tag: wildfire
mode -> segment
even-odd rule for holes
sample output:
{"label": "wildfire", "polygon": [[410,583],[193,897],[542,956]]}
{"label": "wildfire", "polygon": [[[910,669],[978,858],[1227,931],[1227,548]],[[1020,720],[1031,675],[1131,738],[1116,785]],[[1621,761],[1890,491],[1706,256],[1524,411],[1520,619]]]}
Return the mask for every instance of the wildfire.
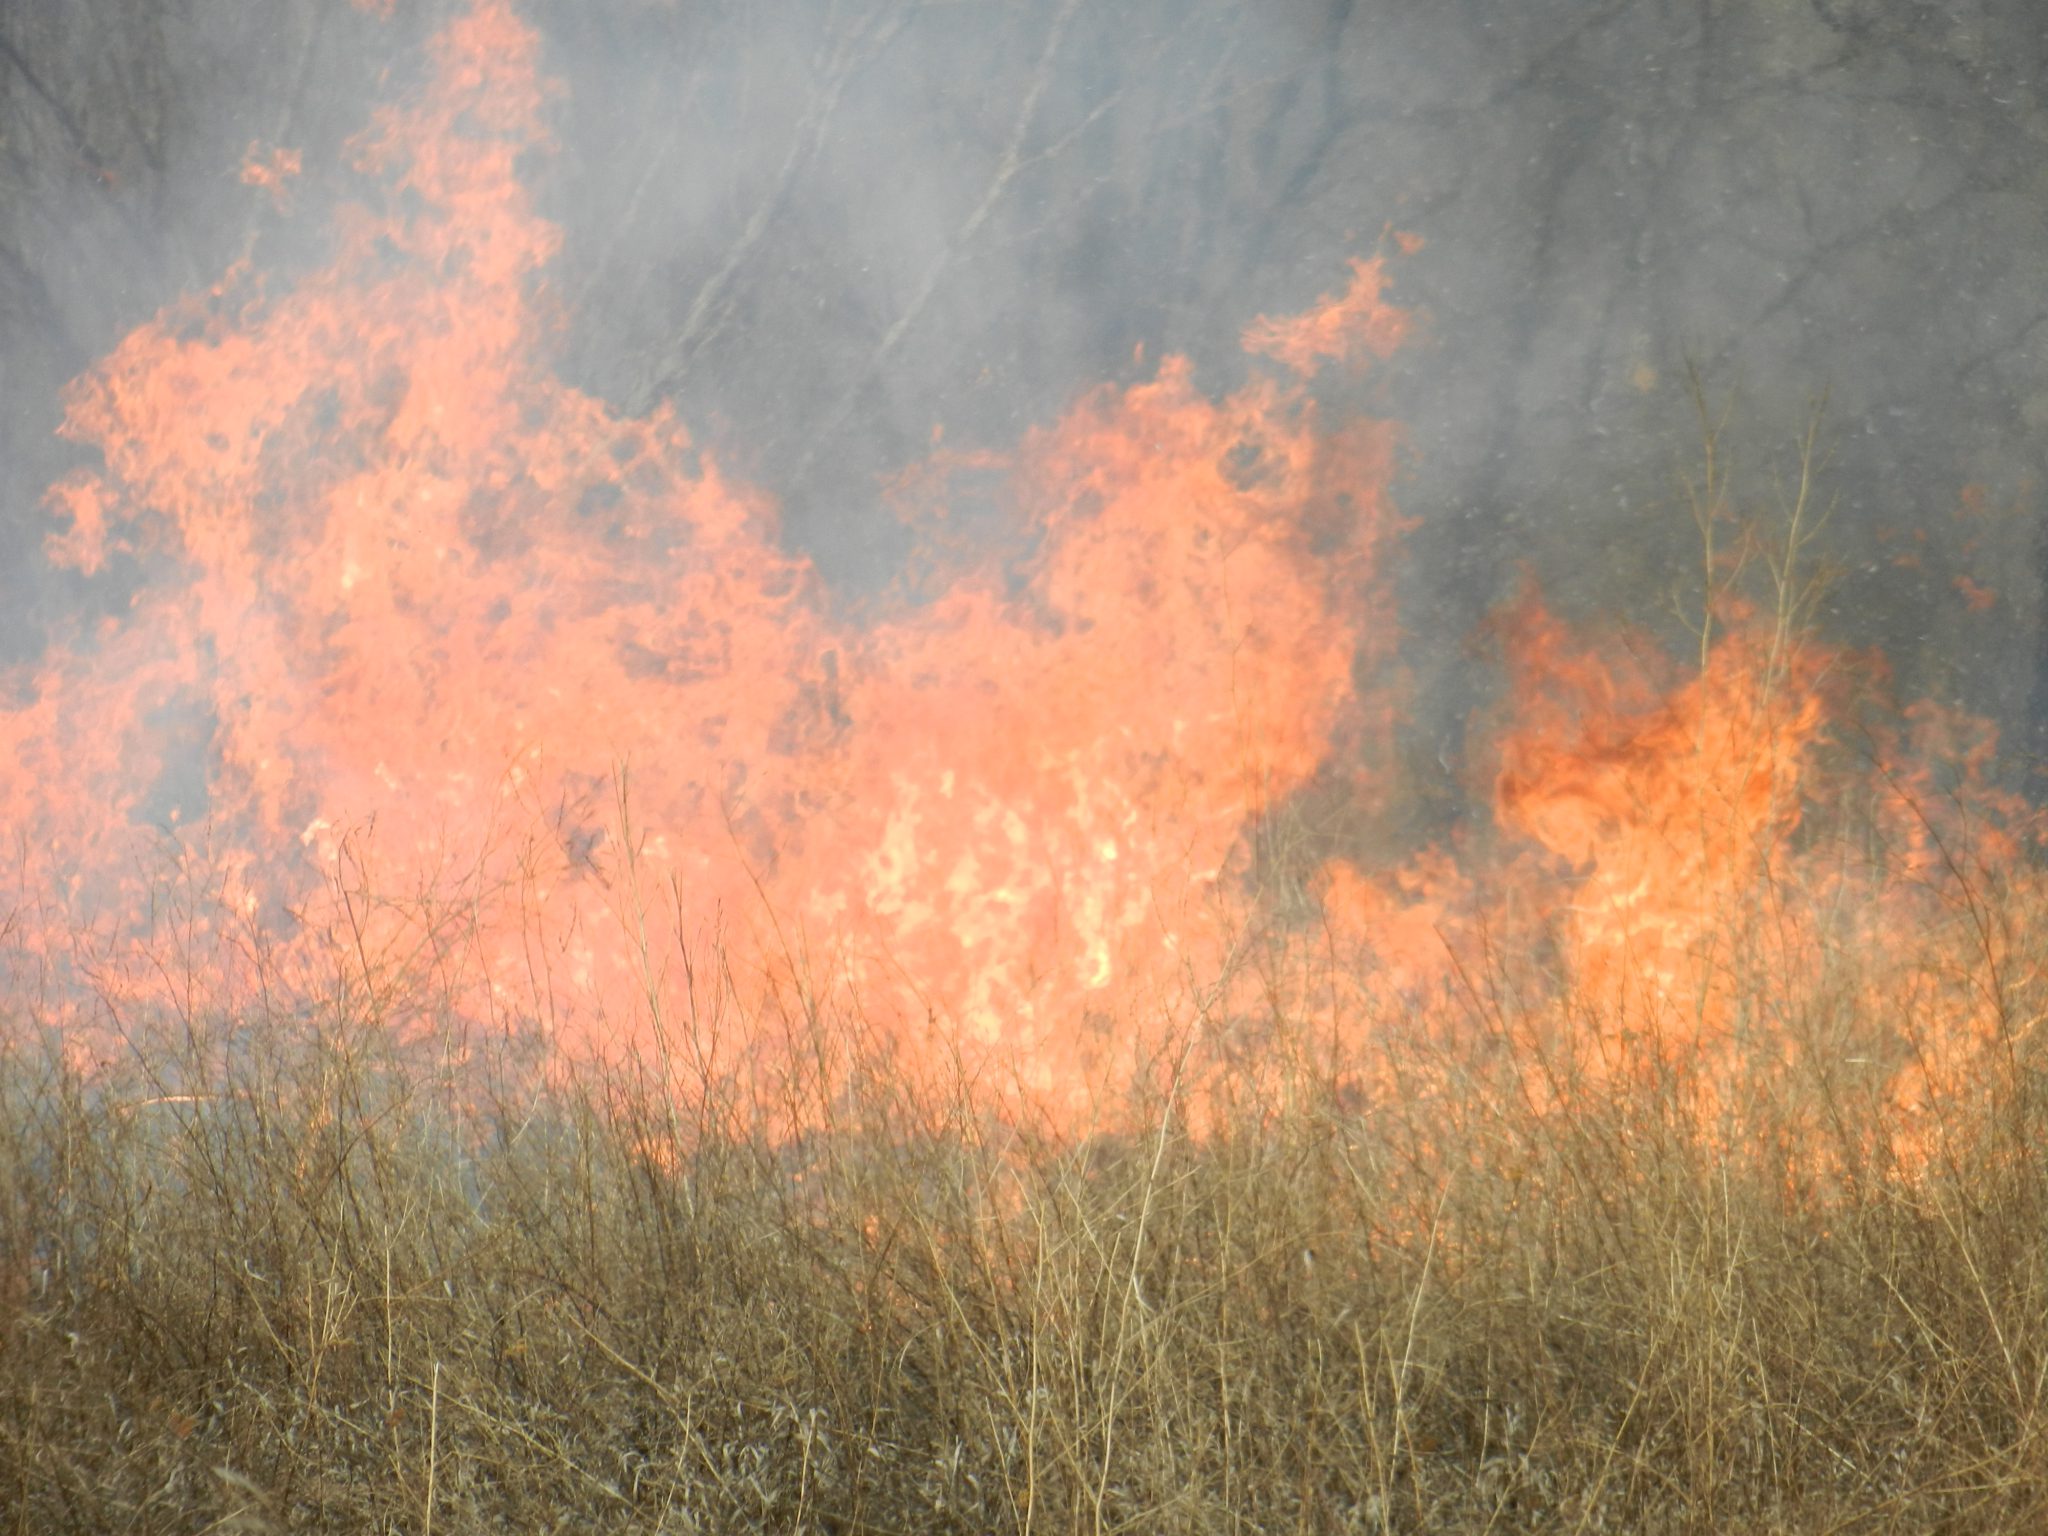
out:
{"label": "wildfire", "polygon": [[[1376,259],[1306,315],[1251,324],[1247,383],[1216,396],[1176,357],[1137,385],[1096,390],[1011,452],[972,460],[1000,478],[1014,526],[1001,554],[954,554],[941,584],[861,627],[833,616],[812,565],[783,547],[771,499],[729,477],[668,410],[630,419],[547,372],[538,282],[559,243],[514,172],[545,140],[535,34],[503,2],[482,0],[434,41],[430,86],[377,112],[351,152],[378,195],[334,216],[331,261],[285,285],[240,268],[142,326],[71,388],[64,432],[102,460],[50,490],[52,563],[91,573],[117,559],[141,574],[129,611],[57,639],[0,708],[0,818],[24,853],[15,958],[71,1029],[164,1003],[167,946],[224,999],[285,974],[335,978],[402,1028],[432,1011],[547,1033],[561,1051],[660,1047],[770,1061],[774,1020],[851,1018],[910,1069],[955,1067],[1066,1121],[1190,1028],[1225,1035],[1275,1003],[1319,1021],[1334,1072],[1395,1009],[1451,993],[1475,932],[1548,933],[1556,1004],[1532,1028],[1646,1033],[1725,1065],[1753,1050],[1741,964],[1763,941],[1791,973],[1817,977],[1843,933],[1823,909],[1855,882],[1870,923],[1907,921],[1817,828],[1815,807],[1839,798],[1848,657],[1781,644],[1737,615],[1699,668],[1613,662],[1528,601],[1503,626],[1514,703],[1497,736],[1492,851],[1435,849],[1387,875],[1334,860],[1313,877],[1321,924],[1275,918],[1286,987],[1246,982],[1256,834],[1340,754],[1362,763],[1395,725],[1370,681],[1397,650],[1386,580],[1396,435],[1381,422],[1329,419],[1312,388],[1319,368],[1385,356],[1408,332]],[[722,950],[747,1038],[730,1040],[685,1004],[684,960]],[[1888,755],[1882,816],[1904,858],[1922,857],[1938,826]],[[1931,760],[1966,763],[1972,805],[1989,806],[1983,753],[1920,733]],[[252,148],[243,179],[280,199],[298,156]],[[949,461],[938,447],[899,484],[942,496]],[[1979,998],[1946,1039],[1982,1036]]]}

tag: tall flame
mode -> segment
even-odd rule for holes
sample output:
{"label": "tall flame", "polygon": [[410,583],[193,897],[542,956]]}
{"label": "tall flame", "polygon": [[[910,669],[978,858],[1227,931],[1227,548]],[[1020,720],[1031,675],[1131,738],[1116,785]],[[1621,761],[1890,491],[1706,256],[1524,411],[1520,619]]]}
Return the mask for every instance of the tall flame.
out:
{"label": "tall flame", "polygon": [[[1352,709],[1355,658],[1381,645],[1357,603],[1374,586],[1392,438],[1370,422],[1326,430],[1303,385],[1259,377],[1219,401],[1170,358],[1147,383],[1095,392],[1004,461],[1025,558],[964,567],[939,594],[859,629],[831,616],[809,562],[783,549],[770,499],[730,480],[667,411],[629,420],[546,372],[541,275],[559,243],[514,174],[520,156],[544,142],[535,35],[503,4],[484,0],[433,44],[434,82],[414,101],[381,109],[353,152],[382,198],[336,217],[331,263],[276,289],[244,270],[141,327],[71,390],[65,433],[99,448],[105,464],[55,488],[52,559],[91,572],[118,555],[146,574],[131,611],[52,649],[0,725],[9,775],[0,809],[63,897],[62,928],[109,911],[145,946],[153,877],[136,852],[168,832],[180,852],[205,843],[231,912],[321,935],[368,920],[384,958],[422,954],[454,911],[483,992],[460,1005],[580,1037],[647,1024],[650,898],[697,944],[732,944],[756,994],[854,997],[894,1044],[998,1052],[1032,1093],[1056,1100],[1091,1083],[1118,1016],[1217,963],[1221,935],[1204,914],[1254,820],[1308,781]],[[1308,321],[1325,349],[1392,346],[1401,330],[1364,263],[1350,292]]]}
{"label": "tall flame", "polygon": [[[666,408],[632,419],[549,373],[545,271],[559,244],[515,172],[546,139],[536,37],[503,0],[480,0],[433,42],[428,88],[378,110],[352,152],[375,197],[335,216],[328,264],[282,281],[241,268],[140,327],[70,390],[64,431],[102,460],[51,489],[51,561],[90,574],[117,562],[136,586],[128,611],[59,637],[0,705],[0,808],[24,893],[7,935],[18,979],[74,1031],[297,974],[353,988],[397,1027],[423,1012],[547,1031],[564,1052],[684,1042],[700,1059],[735,1044],[688,1010],[692,958],[717,950],[750,1021],[741,1052],[773,1058],[771,1019],[852,1021],[908,1066],[946,1062],[1065,1119],[1196,1022],[1228,1043],[1265,1009],[1311,1020],[1337,1073],[1386,1022],[1474,992],[1475,937],[1508,934],[1551,966],[1522,1030],[1589,1043],[1594,1077],[1612,1084],[1688,1062],[1708,1117],[1757,1060],[1815,1048],[1782,1018],[1759,1046],[1750,971],[1768,958],[1786,1018],[1816,1019],[1838,952],[1940,942],[1928,895],[1969,861],[2016,869],[2023,808],[1991,790],[1991,737],[1941,711],[1858,712],[1878,670],[1729,606],[1695,668],[1589,643],[1527,598],[1502,622],[1511,684],[1494,743],[1491,829],[1382,873],[1331,860],[1308,879],[1319,921],[1276,910],[1263,970],[1245,963],[1259,836],[1320,773],[1365,762],[1393,722],[1369,681],[1396,652],[1386,569],[1395,435],[1383,423],[1328,420],[1311,387],[1320,368],[1386,355],[1407,333],[1375,260],[1308,313],[1248,325],[1249,381],[1218,397],[1175,357],[1135,386],[1097,389],[1009,453],[935,454],[898,478],[898,500],[938,499],[960,466],[998,474],[1011,524],[997,551],[953,552],[942,580],[861,624],[836,615],[810,562],[784,547],[771,498],[730,478]],[[2013,1006],[1905,961],[1889,983],[1940,1023],[1884,1058],[1884,1090],[1911,1111],[2010,1021]],[[282,208],[296,153],[253,145],[243,177]],[[1859,796],[1860,853],[1832,813]]]}

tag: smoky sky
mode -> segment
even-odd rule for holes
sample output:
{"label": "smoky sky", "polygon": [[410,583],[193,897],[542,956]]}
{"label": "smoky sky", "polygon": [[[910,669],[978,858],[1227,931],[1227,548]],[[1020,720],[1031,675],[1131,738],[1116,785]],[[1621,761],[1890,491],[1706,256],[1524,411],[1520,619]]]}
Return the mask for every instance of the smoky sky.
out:
{"label": "smoky sky", "polygon": [[[888,583],[909,552],[878,487],[932,444],[1007,447],[1094,385],[1135,378],[1178,351],[1219,391],[1241,376],[1244,325],[1312,302],[1398,230],[1423,244],[1390,264],[1393,297],[1420,317],[1417,341],[1340,401],[1402,422],[1409,452],[1395,498],[1411,520],[1398,582],[1421,761],[1455,758],[1460,723],[1486,689],[1475,638],[1489,609],[1527,578],[1568,611],[1657,622],[1695,555],[1673,485],[1698,447],[1687,368],[1724,404],[1740,494],[1768,511],[1815,400],[1825,395],[1835,581],[1821,621],[1839,641],[1884,647],[1905,684],[1991,712],[2030,747],[2048,710],[2042,643],[2040,511],[2048,436],[2048,33],[2032,0],[1989,3],[1390,0],[784,0],[721,4],[537,0],[556,143],[524,169],[564,244],[546,279],[558,372],[627,411],[668,403],[733,471],[779,498],[787,534],[849,602]],[[244,260],[280,281],[322,256],[326,213],[360,190],[344,146],[378,104],[421,79],[423,43],[451,6],[401,2],[383,19],[341,0],[196,1],[112,11],[89,0],[24,0],[0,17],[0,648],[20,661],[81,615],[119,613],[134,570],[59,579],[42,561],[43,489],[85,452],[56,439],[62,386],[160,306]],[[298,148],[305,167],[282,206],[238,178],[254,143]]]}

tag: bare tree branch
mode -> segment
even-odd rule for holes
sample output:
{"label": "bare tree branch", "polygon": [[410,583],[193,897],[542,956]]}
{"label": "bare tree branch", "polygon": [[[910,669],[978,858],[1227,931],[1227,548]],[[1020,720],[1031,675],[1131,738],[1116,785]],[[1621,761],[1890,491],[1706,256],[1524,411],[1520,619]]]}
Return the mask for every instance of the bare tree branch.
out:
{"label": "bare tree branch", "polygon": [[715,307],[724,299],[727,289],[785,204],[800,175],[816,155],[849,83],[881,56],[908,24],[914,10],[899,6],[865,40],[865,47],[843,50],[826,77],[825,88],[797,128],[772,186],[756,205],[744,230],[728,249],[718,268],[700,285],[680,330],[668,343],[652,379],[636,391],[632,408],[638,413],[678,386],[710,327]]}
{"label": "bare tree branch", "polygon": [[1050,80],[1064,36],[1085,0],[1065,0],[1048,31],[1035,73],[1022,101],[1001,161],[978,203],[930,265],[911,300],[886,331],[856,377],[810,440],[791,477],[794,485],[804,484],[823,446],[834,440],[893,352],[923,312],[949,268],[982,227],[1026,161],[1023,150]]}

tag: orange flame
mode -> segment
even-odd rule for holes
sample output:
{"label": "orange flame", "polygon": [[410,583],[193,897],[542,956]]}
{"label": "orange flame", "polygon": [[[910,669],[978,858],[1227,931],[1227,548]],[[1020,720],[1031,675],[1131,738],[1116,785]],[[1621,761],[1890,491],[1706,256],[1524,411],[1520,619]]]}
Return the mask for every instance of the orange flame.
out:
{"label": "orange flame", "polygon": [[[1326,1072],[1351,1075],[1372,1032],[1459,1006],[1479,937],[1507,935],[1551,965],[1524,1028],[1532,1037],[1582,1037],[1595,1078],[1620,1086],[1683,1061],[1711,1118],[1744,1071],[1815,1048],[1786,1028],[1759,1043],[1752,974],[1767,960],[1788,1016],[1824,993],[1840,950],[1933,954],[1946,869],[2018,866],[2024,807],[1994,791],[1994,738],[1969,720],[1919,707],[1888,729],[1856,714],[1875,669],[1724,603],[1696,668],[1678,668],[1648,639],[1597,649],[1527,598],[1501,621],[1512,687],[1494,746],[1491,825],[1379,874],[1355,860],[1322,863],[1254,966],[1246,939],[1259,834],[1333,763],[1357,763],[1395,723],[1367,680],[1395,655],[1386,570],[1395,436],[1383,423],[1327,420],[1308,385],[1318,368],[1386,355],[1409,331],[1376,260],[1303,316],[1255,320],[1244,348],[1281,365],[1218,397],[1177,357],[1128,389],[1100,388],[1010,452],[934,450],[889,487],[928,544],[894,608],[862,626],[834,616],[809,561],[783,548],[771,499],[731,479],[667,409],[633,420],[546,372],[541,278],[559,243],[514,172],[545,140],[536,36],[502,0],[482,0],[435,39],[429,88],[378,111],[351,151],[380,194],[335,216],[330,264],[278,290],[242,268],[139,328],[69,391],[64,431],[104,461],[51,489],[53,564],[140,574],[129,611],[61,637],[0,696],[0,820],[22,853],[10,960],[82,1041],[89,1002],[118,1028],[131,1008],[219,1006],[280,976],[339,986],[397,1026],[438,1013],[547,1031],[566,1052],[649,1046],[774,1065],[773,1021],[843,1020],[913,1069],[949,1064],[1075,1126],[1093,1098],[1197,1026],[1246,1082],[1262,1073],[1260,1017],[1290,1011],[1314,1025]],[[1872,1048],[1908,1125],[2009,1025],[2015,1004],[1906,957],[1884,982],[1933,1027]],[[953,475],[991,477],[1012,521],[996,550],[935,536]],[[693,955],[725,952],[746,1040],[698,1007]],[[1829,820],[1855,789],[1866,838],[1853,861]],[[251,153],[244,178],[277,192],[298,162]]]}
{"label": "orange flame", "polygon": [[281,210],[289,205],[289,181],[303,171],[302,153],[295,149],[273,146],[266,152],[260,143],[252,141],[246,153],[240,174],[242,184],[267,190],[275,207]]}
{"label": "orange flame", "polygon": [[1325,297],[1315,308],[1297,317],[1259,317],[1243,334],[1245,350],[1274,358],[1304,378],[1315,374],[1326,361],[1356,366],[1369,356],[1383,356],[1398,347],[1408,334],[1408,315],[1384,304],[1384,272],[1380,262],[1352,259],[1352,280],[1344,293]]}
{"label": "orange flame", "polygon": [[[764,994],[856,997],[889,1041],[923,1051],[930,1021],[1049,1102],[1078,1094],[1116,1052],[1111,1022],[1217,962],[1222,940],[1204,914],[1254,819],[1307,782],[1354,702],[1353,664],[1378,646],[1354,603],[1374,583],[1392,439],[1372,423],[1327,430],[1301,387],[1260,379],[1216,401],[1172,358],[1146,383],[1091,395],[1009,461],[1009,496],[1034,553],[1019,568],[965,568],[933,599],[859,631],[830,618],[808,562],[782,550],[770,501],[728,479],[668,413],[628,420],[541,370],[536,279],[558,244],[512,171],[542,137],[535,37],[503,4],[481,3],[434,43],[435,83],[417,102],[381,109],[353,152],[386,195],[337,216],[332,264],[278,293],[243,271],[140,328],[71,391],[65,432],[100,448],[105,466],[54,488],[52,560],[92,572],[118,553],[149,573],[130,613],[54,648],[0,722],[0,751],[14,766],[0,810],[60,884],[65,922],[116,911],[139,943],[151,897],[136,852],[162,831],[210,848],[231,910],[328,934],[367,921],[390,958],[439,942],[422,912],[461,894],[479,1014],[541,1021],[583,1045],[649,1011],[648,893],[667,893],[686,943],[735,942]],[[1399,338],[1363,263],[1352,293],[1312,328],[1346,356]],[[614,803],[618,767],[631,764],[630,806]]]}

